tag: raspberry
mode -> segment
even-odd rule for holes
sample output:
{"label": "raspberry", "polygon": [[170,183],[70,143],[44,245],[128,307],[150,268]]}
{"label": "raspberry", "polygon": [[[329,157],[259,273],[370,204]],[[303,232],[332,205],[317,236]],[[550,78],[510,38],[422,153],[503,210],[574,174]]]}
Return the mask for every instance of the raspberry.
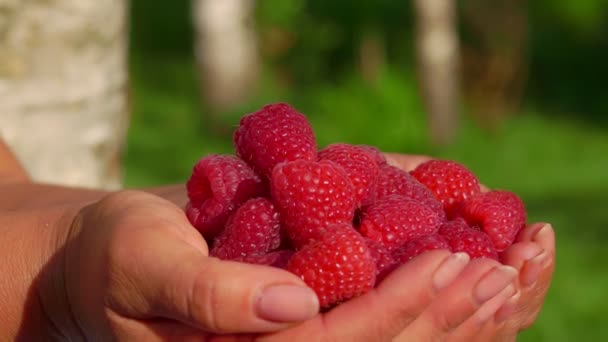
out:
{"label": "raspberry", "polygon": [[418,237],[435,233],[442,222],[436,211],[423,204],[400,195],[393,194],[385,197],[364,210],[361,218],[360,231],[362,235],[376,241],[381,242],[391,251],[404,244]]}
{"label": "raspberry", "polygon": [[439,234],[443,236],[448,242],[453,252],[465,252],[469,255],[471,259],[485,257],[498,260],[498,254],[488,235],[482,231],[469,227],[465,221],[461,218],[456,219],[445,223],[439,228]]}
{"label": "raspberry", "polygon": [[489,236],[497,251],[502,252],[512,244],[517,234],[526,225],[526,212],[524,204],[520,198],[513,192],[497,190],[484,193],[480,193],[464,201],[459,208],[458,215],[464,218],[471,227],[478,227],[485,232]]}
{"label": "raspberry", "polygon": [[279,268],[283,269],[287,269],[287,265],[292,256],[293,256],[294,252],[290,250],[279,250],[264,254],[255,254],[239,257],[234,259],[234,261],[238,261],[246,263],[270,266]]}
{"label": "raspberry", "polygon": [[330,145],[318,152],[318,160],[329,160],[334,162],[343,167],[347,175],[353,184],[355,193],[355,199],[358,205],[371,203],[373,201],[371,197],[375,193],[374,191],[379,171],[379,168],[375,161],[375,156],[363,147],[340,143]]}
{"label": "raspberry", "polygon": [[480,187],[478,179],[472,172],[462,165],[453,161],[445,160],[430,160],[421,164],[410,172],[412,176],[432,191],[435,197],[441,202],[448,217],[452,217],[454,212],[462,202],[480,192]]}
{"label": "raspberry", "polygon": [[439,249],[443,249],[452,250],[445,238],[438,234],[432,234],[423,236],[422,236],[412,240],[406,244],[400,247],[393,252],[393,257],[402,264],[423,253],[429,251]]}
{"label": "raspberry", "polygon": [[223,228],[231,213],[240,205],[250,198],[263,196],[267,194],[267,184],[243,161],[233,156],[219,155],[210,155],[201,159],[194,167],[186,186],[189,200],[186,211],[189,221],[207,238],[214,238]]}
{"label": "raspberry", "polygon": [[376,269],[375,263],[364,240],[350,224],[341,224],[333,227],[319,240],[313,241],[294,254],[289,261],[287,269],[303,279],[305,283],[315,291],[319,299],[321,307],[326,308],[365,293],[372,289],[375,283]]}
{"label": "raspberry", "polygon": [[338,165],[330,161],[315,162],[302,160],[298,160],[277,165],[273,172],[271,180],[271,194],[279,210],[288,237],[296,248],[300,248],[311,240],[319,237],[328,225],[339,223],[352,223],[355,209],[354,189],[344,170]]}
{"label": "raspberry", "polygon": [[239,208],[235,212],[228,221],[224,230],[219,234],[215,240],[210,255],[215,256],[221,259],[234,259],[238,257],[243,257],[254,254],[263,254],[278,248],[281,242],[279,213],[269,199],[261,198],[255,198],[247,201]]}
{"label": "raspberry", "polygon": [[387,161],[385,156],[384,155],[377,147],[369,145],[357,145],[358,147],[363,149],[365,150],[373,156],[375,161],[378,166],[381,166],[387,164]]}
{"label": "raspberry", "polygon": [[306,117],[287,104],[283,103],[269,104],[257,111],[241,118],[240,124],[233,137],[237,155],[245,161],[257,172],[264,177],[269,178],[275,165],[281,162],[290,161],[301,159],[311,161],[316,160],[316,143],[312,128]]}
{"label": "raspberry", "polygon": [[458,217],[450,221],[443,223],[439,228],[438,233],[449,241],[453,238],[457,237],[463,232],[470,229],[476,229],[469,226],[463,218]]}
{"label": "raspberry", "polygon": [[382,281],[397,265],[397,261],[393,257],[392,253],[383,244],[379,242],[368,238],[364,238],[365,241],[370,251],[370,253],[376,264],[376,284]]}
{"label": "raspberry", "polygon": [[445,213],[441,204],[433,195],[431,191],[413,177],[408,172],[388,164],[381,166],[377,182],[375,199],[379,200],[391,194],[398,194],[418,202],[422,203],[431,208],[437,213],[443,221],[445,218]]}

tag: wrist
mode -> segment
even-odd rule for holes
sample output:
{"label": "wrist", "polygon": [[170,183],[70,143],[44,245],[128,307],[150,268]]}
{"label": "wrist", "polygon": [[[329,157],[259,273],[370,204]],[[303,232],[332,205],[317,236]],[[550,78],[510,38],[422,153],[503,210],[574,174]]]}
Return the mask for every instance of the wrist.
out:
{"label": "wrist", "polygon": [[61,208],[73,206],[82,206],[97,201],[109,193],[102,190],[78,188],[46,184],[17,182],[9,184],[0,184],[0,193],[4,196],[0,196],[0,210],[23,211],[31,210],[31,211],[50,208],[54,207]]}
{"label": "wrist", "polygon": [[30,210],[0,211],[0,225],[2,232],[0,239],[6,247],[0,251],[0,259],[4,261],[0,266],[0,302],[0,340],[31,340],[55,338],[61,339],[65,330],[59,322],[69,322],[69,307],[62,302],[66,296],[62,282],[61,261],[68,230],[77,212],[77,207],[60,206]]}

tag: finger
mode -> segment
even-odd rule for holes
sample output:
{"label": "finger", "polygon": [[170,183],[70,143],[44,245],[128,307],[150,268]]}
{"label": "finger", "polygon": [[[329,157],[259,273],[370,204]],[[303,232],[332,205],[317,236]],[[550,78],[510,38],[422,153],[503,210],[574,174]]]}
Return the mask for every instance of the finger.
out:
{"label": "finger", "polygon": [[143,190],[155,194],[171,202],[181,209],[185,208],[188,201],[185,184],[177,184],[173,185],[170,185],[148,189]]}
{"label": "finger", "polygon": [[470,320],[480,327],[493,316],[505,301],[516,292],[513,282],[517,275],[517,271],[511,267],[500,265],[491,259],[474,259],[455,281],[439,295],[417,320],[400,335],[398,341],[404,341],[417,340],[426,341],[443,340],[454,330],[464,322]]}
{"label": "finger", "polygon": [[458,275],[470,260],[464,253],[451,254],[447,251],[441,251],[437,250],[423,254],[395,270],[377,287],[366,294],[339,305],[327,313],[316,317],[300,325],[277,334],[264,336],[260,341],[280,341],[299,340],[305,335],[307,341],[325,340],[338,341],[381,341],[390,340],[415,319],[429,304],[440,290],[448,286]]}
{"label": "finger", "polygon": [[135,239],[140,235],[145,236],[150,229],[161,230],[165,233],[179,238],[204,254],[208,254],[208,247],[202,235],[195,230],[188,220],[183,210],[164,198],[144,192],[129,190],[115,193],[104,198],[89,216],[90,221],[102,222],[108,218],[119,216],[121,220],[118,224],[123,228],[118,231],[122,239]]}
{"label": "finger", "polygon": [[[189,233],[196,232],[187,222],[180,210],[172,204],[156,196],[134,192],[128,192],[120,196],[120,201],[112,201],[103,209],[115,213],[121,210],[128,212],[120,222],[116,222],[109,250],[109,262],[112,266],[110,288],[112,308],[123,316],[139,319],[164,317],[176,320],[208,332],[228,333],[273,331],[314,316],[318,311],[318,300],[314,292],[298,277],[286,271],[275,268],[220,260],[206,256],[206,245],[194,246],[188,238]],[[115,203],[118,208],[111,207]]]}
{"label": "finger", "polygon": [[524,292],[522,296],[526,301],[533,300],[537,301],[542,300],[548,289],[554,269],[555,259],[555,234],[550,224],[538,223],[525,228],[520,234],[519,239],[536,245],[542,251],[532,258],[525,261],[522,266],[520,273],[520,283]]}
{"label": "finger", "polygon": [[209,332],[222,333],[263,332],[273,331],[284,328],[291,324],[311,318],[318,312],[319,304],[315,293],[293,274],[274,268],[220,260],[205,256],[192,250],[185,250],[182,245],[163,243],[166,250],[162,253],[164,260],[158,261],[147,270],[145,279],[138,279],[141,283],[146,280],[149,284],[144,295],[148,300],[152,313],[177,320]]}
{"label": "finger", "polygon": [[539,223],[530,225],[520,232],[516,243],[511,246],[503,255],[503,261],[508,264],[519,269],[518,291],[515,295],[508,299],[496,313],[493,320],[488,323],[481,332],[474,333],[477,327],[467,321],[453,334],[458,338],[454,340],[481,341],[493,340],[501,336],[516,336],[518,332],[530,326],[535,321],[537,317],[550,284],[554,266],[554,234],[549,224]]}
{"label": "finger", "polygon": [[109,339],[123,341],[144,341],[148,342],[175,341],[208,341],[210,337],[209,334],[175,321],[165,319],[143,320],[135,320],[110,313],[109,318],[112,326],[113,336]]}
{"label": "finger", "polygon": [[551,237],[554,239],[554,236],[549,236],[554,234],[546,234],[550,231],[553,232],[552,226],[548,223],[539,222],[535,223],[529,225],[525,227],[519,232],[515,242],[536,241],[535,237],[541,233],[541,230],[544,230],[543,234],[541,234],[542,239],[540,239],[548,245],[544,247],[549,247],[551,244]]}
{"label": "finger", "polygon": [[505,302],[496,313],[494,317],[494,323],[498,326],[502,325],[504,321],[505,322],[510,318],[514,317],[518,313],[520,301],[522,296],[522,292],[523,291],[519,290]]}
{"label": "finger", "polygon": [[406,154],[394,153],[384,153],[386,159],[388,164],[397,167],[406,171],[410,171],[414,169],[419,165],[427,161],[433,159],[429,156],[417,155]]}
{"label": "finger", "polygon": [[509,265],[513,267],[518,270],[521,270],[526,262],[533,259],[539,255],[544,252],[544,251],[540,245],[536,243],[529,241],[524,242],[519,242],[515,243],[505,250],[500,256],[502,263]]}

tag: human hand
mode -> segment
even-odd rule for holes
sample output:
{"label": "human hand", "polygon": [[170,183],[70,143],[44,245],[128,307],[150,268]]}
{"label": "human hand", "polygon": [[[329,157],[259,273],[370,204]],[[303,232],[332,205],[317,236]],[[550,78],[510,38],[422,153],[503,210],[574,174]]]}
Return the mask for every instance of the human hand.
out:
{"label": "human hand", "polygon": [[515,243],[506,250],[501,256],[503,263],[511,266],[518,270],[518,276],[516,284],[517,291],[497,312],[494,319],[483,325],[476,324],[472,321],[467,321],[455,330],[450,341],[515,341],[518,333],[530,327],[536,320],[540,312],[550,285],[555,265],[555,237],[554,232],[550,224],[542,223],[536,223],[528,226],[520,232]]}
{"label": "human hand", "polygon": [[153,341],[190,338],[203,340],[216,334],[235,333],[256,333],[276,331],[314,316],[318,311],[318,301],[315,294],[295,275],[279,269],[219,260],[208,256],[208,248],[202,236],[189,224],[182,209],[156,196],[140,192],[129,191],[114,194],[80,211],[73,223],[65,232],[66,244],[50,264],[47,279],[40,284],[41,299],[58,337],[91,340],[132,340]]}
{"label": "human hand", "polygon": [[[67,234],[67,244],[54,263],[50,286],[41,289],[42,301],[60,337],[74,336],[87,339],[147,340],[191,339],[236,340],[242,339],[281,340],[289,339],[300,340],[330,339],[343,340],[389,340],[399,334],[411,333],[415,336],[441,336],[484,309],[480,302],[471,300],[473,293],[481,291],[498,306],[511,295],[514,270],[502,268],[493,273],[488,273],[498,265],[492,260],[478,260],[468,263],[468,258],[460,254],[446,260],[450,254],[445,250],[428,253],[394,272],[376,290],[317,316],[318,303],[313,293],[294,275],[279,269],[218,260],[207,256],[207,247],[201,236],[190,226],[181,209],[155,196],[137,192],[124,192],[112,195],[80,212]],[[423,326],[412,327],[412,322],[429,307],[436,311],[439,319]],[[278,290],[259,300],[259,294],[279,283]],[[452,307],[456,310],[440,310],[443,306]],[[301,325],[293,324],[305,320]]]}
{"label": "human hand", "polygon": [[[454,341],[513,341],[519,332],[529,327],[534,323],[540,312],[550,285],[555,265],[555,234],[550,224],[544,223],[534,223],[521,230],[516,240],[501,256],[502,262],[513,267],[518,270],[518,277],[515,285],[518,291],[496,312],[494,320],[489,321],[482,325],[474,319],[470,319],[453,331],[449,340]],[[421,163],[431,159],[430,157],[418,155],[413,156],[393,153],[388,153],[387,160],[390,164],[409,171]],[[482,191],[490,190],[482,185]]]}
{"label": "human hand", "polygon": [[[257,340],[264,341],[427,341],[442,340],[460,325],[472,318],[477,319],[481,323],[491,319],[494,313],[515,291],[513,281],[517,272],[510,267],[500,265],[495,261],[488,259],[477,259],[469,262],[468,256],[462,253],[452,254],[444,250],[422,254],[393,272],[376,288],[364,295],[346,302],[299,325],[274,333],[258,336]],[[226,342],[234,339],[226,338]]]}

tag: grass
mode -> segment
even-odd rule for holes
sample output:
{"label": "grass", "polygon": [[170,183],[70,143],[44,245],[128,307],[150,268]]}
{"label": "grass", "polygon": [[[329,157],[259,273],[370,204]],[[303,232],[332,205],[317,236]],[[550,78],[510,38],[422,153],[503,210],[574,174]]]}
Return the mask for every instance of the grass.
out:
{"label": "grass", "polygon": [[208,153],[232,153],[230,129],[236,125],[241,114],[255,110],[263,103],[282,100],[288,101],[309,116],[321,146],[337,141],[372,144],[386,150],[415,153],[431,153],[440,157],[458,160],[471,168],[486,185],[512,190],[520,194],[526,203],[531,221],[547,221],[553,223],[557,232],[558,256],[556,274],[544,308],[536,324],[521,336],[521,341],[590,341],[608,339],[608,327],[601,322],[608,314],[608,272],[604,272],[608,254],[608,212],[604,207],[608,190],[608,156],[608,135],[605,128],[569,115],[555,115],[540,108],[530,107],[507,122],[499,133],[487,134],[464,117],[457,142],[447,148],[439,149],[428,147],[425,120],[413,79],[402,71],[383,74],[377,87],[372,87],[355,78],[333,83],[320,84],[313,89],[280,89],[266,78],[259,95],[249,103],[229,112],[222,121],[228,129],[222,131],[203,118],[192,60],[187,57],[139,57],[132,60],[133,102],[133,116],[125,158],[127,186],[147,186],[185,181],[197,159]]}

